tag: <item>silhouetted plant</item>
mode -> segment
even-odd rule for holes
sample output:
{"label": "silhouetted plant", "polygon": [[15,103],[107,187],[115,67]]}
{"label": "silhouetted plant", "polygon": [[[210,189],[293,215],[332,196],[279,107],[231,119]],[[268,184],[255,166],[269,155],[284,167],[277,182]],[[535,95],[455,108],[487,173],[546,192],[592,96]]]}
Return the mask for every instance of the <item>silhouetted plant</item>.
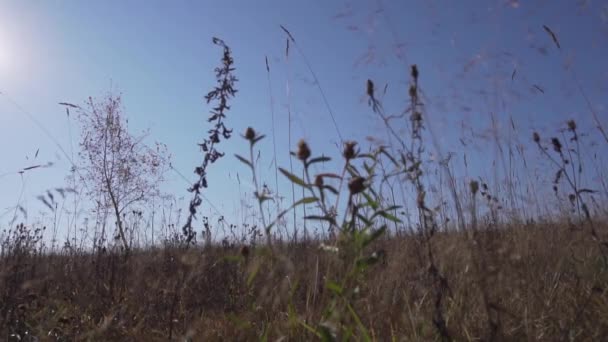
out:
{"label": "silhouetted plant", "polygon": [[[207,169],[209,165],[214,163],[225,154],[216,149],[216,144],[220,143],[221,139],[229,139],[233,131],[225,126],[224,121],[226,117],[226,112],[231,108],[228,104],[228,100],[235,95],[237,91],[234,87],[237,79],[233,74],[235,69],[233,66],[234,62],[230,48],[225,43],[223,40],[213,37],[213,43],[223,48],[223,56],[221,60],[221,66],[215,69],[217,84],[205,97],[207,104],[215,100],[216,104],[211,110],[208,122],[213,123],[213,128],[208,131],[208,136],[199,145],[203,153],[203,162],[193,170],[198,176],[196,182],[187,190],[195,194],[189,204],[189,214],[182,229],[183,233],[186,238],[186,243],[189,244],[195,239],[196,233],[193,224],[198,208],[202,202],[201,193],[202,189],[208,187],[207,174]],[[206,232],[208,237],[211,232]]]}

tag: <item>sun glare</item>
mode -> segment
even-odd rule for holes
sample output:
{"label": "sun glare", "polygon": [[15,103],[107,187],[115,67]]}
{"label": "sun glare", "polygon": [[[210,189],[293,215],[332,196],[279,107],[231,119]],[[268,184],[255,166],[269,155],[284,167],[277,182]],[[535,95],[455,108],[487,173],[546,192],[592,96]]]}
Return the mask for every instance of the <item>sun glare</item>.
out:
{"label": "sun glare", "polygon": [[8,42],[6,38],[0,30],[0,71],[5,71],[9,69],[10,65],[10,48]]}

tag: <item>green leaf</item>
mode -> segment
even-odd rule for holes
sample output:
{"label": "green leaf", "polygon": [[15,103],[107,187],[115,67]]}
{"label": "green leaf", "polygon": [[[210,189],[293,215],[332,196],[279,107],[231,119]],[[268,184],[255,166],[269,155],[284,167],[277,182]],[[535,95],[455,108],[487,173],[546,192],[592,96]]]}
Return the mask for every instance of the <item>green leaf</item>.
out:
{"label": "green leaf", "polygon": [[300,178],[292,174],[288,171],[282,168],[279,168],[279,171],[284,175],[292,182],[306,188],[307,188],[311,187],[307,184]]}
{"label": "green leaf", "polygon": [[245,164],[252,169],[253,169],[253,166],[251,162],[243,157],[239,155],[235,154],[235,157],[243,163]]}
{"label": "green leaf", "polygon": [[266,135],[261,135],[257,137],[252,141],[252,145],[255,145],[256,143],[266,137],[264,136]]}
{"label": "green leaf", "polygon": [[391,211],[396,210],[402,207],[403,206],[398,205],[394,205],[392,206],[391,206],[384,208],[384,211],[388,211],[387,212]]}
{"label": "green leaf", "polygon": [[330,157],[322,156],[320,157],[313,158],[306,162],[307,166],[309,166],[315,163],[326,162],[332,161]]}
{"label": "green leaf", "polygon": [[391,214],[386,212],[387,211],[380,211],[380,213],[379,215],[386,219],[395,223],[402,223],[402,220]]}
{"label": "green leaf", "polygon": [[257,263],[252,270],[246,280],[247,287],[251,287],[252,284],[254,279],[255,279],[260,269],[261,265],[260,263]]}
{"label": "green leaf", "polygon": [[324,191],[325,189],[330,191],[331,192],[335,195],[338,195],[338,191],[333,187],[329,185],[324,185],[323,187]]}
{"label": "green leaf", "polygon": [[320,330],[320,337],[323,342],[332,342],[336,341],[336,340],[333,334],[328,327],[322,325],[319,330]]}
{"label": "green leaf", "polygon": [[379,204],[374,200],[365,192],[363,192],[362,195],[366,198],[367,202],[366,204],[372,207],[372,209],[377,210],[379,206]]}
{"label": "green leaf", "polygon": [[357,324],[358,327],[361,332],[364,336],[364,341],[371,341],[371,338],[366,328],[363,324],[361,320],[355,311],[352,307],[349,302],[346,302],[347,307],[353,318]]}
{"label": "green leaf", "polygon": [[275,225],[277,221],[290,211],[292,209],[299,205],[313,203],[318,201],[318,198],[314,197],[306,197],[299,200],[293,204],[288,208],[282,211],[277,215],[276,219],[267,226],[265,228],[266,232],[269,232],[271,228]]}
{"label": "green leaf", "polygon": [[373,258],[369,257],[362,257],[356,260],[356,267],[358,272],[362,272],[366,270],[370,265],[374,264],[377,260]]}
{"label": "green leaf", "polygon": [[356,156],[355,159],[367,158],[371,159],[375,161],[375,159],[376,159],[374,155],[367,153],[361,153]]}
{"label": "green leaf", "polygon": [[339,175],[334,173],[320,173],[322,174],[318,174],[318,176],[322,176],[324,178],[330,178],[339,179],[343,178]]}
{"label": "green leaf", "polygon": [[391,162],[397,167],[399,167],[399,164],[396,159],[383,148],[380,150],[380,154],[381,153],[388,157]]}
{"label": "green leaf", "polygon": [[378,238],[386,231],[387,227],[388,226],[384,225],[382,227],[374,231],[367,237],[363,243],[363,247],[367,246],[368,245],[372,242]]}
{"label": "green leaf", "polygon": [[326,288],[328,289],[337,295],[340,296],[342,295],[344,291],[342,287],[338,284],[337,283],[332,281],[328,281],[326,284]]}
{"label": "green leaf", "polygon": [[305,220],[311,220],[326,221],[332,224],[335,223],[334,219],[330,217],[326,216],[310,215],[304,217]]}
{"label": "green leaf", "polygon": [[371,225],[371,221],[367,218],[361,214],[357,214],[357,216],[360,220],[364,222],[366,226],[367,226]]}
{"label": "green leaf", "polygon": [[318,198],[314,197],[305,197],[295,202],[291,207],[292,208],[294,208],[299,205],[303,204],[307,204],[314,203],[318,201]]}

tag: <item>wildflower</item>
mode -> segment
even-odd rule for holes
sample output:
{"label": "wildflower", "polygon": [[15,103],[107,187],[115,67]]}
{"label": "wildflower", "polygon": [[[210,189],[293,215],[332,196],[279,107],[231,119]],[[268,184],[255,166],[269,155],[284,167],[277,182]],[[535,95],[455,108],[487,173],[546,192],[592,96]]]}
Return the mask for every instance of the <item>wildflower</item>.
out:
{"label": "wildflower", "polygon": [[310,157],[311,153],[310,149],[307,144],[304,140],[300,140],[298,143],[298,147],[297,156],[299,160],[304,161],[305,161]]}
{"label": "wildflower", "polygon": [[357,176],[359,177],[355,177],[350,180],[348,186],[350,193],[354,195],[355,194],[362,192],[365,188],[365,180],[363,177]]}
{"label": "wildflower", "polygon": [[577,126],[576,127],[576,122],[574,120],[570,120],[567,122],[568,128],[569,130],[573,132],[575,131]]}
{"label": "wildflower", "polygon": [[350,141],[345,143],[343,154],[344,158],[348,161],[354,158],[356,154],[355,149],[355,147],[357,143],[353,141]]}
{"label": "wildflower", "polygon": [[256,137],[256,133],[254,129],[252,127],[248,127],[246,130],[245,135],[244,134],[245,139],[250,140],[248,141],[253,141]]}
{"label": "wildflower", "polygon": [[319,188],[322,188],[324,184],[323,177],[321,175],[317,175],[315,178],[314,184]]}

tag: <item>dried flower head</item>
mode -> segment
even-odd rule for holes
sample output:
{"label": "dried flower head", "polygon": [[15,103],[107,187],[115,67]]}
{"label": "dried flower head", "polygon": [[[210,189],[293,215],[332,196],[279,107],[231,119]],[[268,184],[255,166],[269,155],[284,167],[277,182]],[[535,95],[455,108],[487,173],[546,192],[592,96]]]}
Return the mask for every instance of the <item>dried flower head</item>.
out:
{"label": "dried flower head", "polygon": [[362,192],[365,188],[365,180],[363,177],[357,176],[359,177],[355,177],[350,180],[348,186],[350,193],[354,195],[355,194]]}
{"label": "dried flower head", "polygon": [[256,133],[254,129],[252,127],[248,127],[246,130],[245,135],[244,134],[245,139],[250,140],[248,141],[253,141],[256,137]]}
{"label": "dried flower head", "polygon": [[355,147],[357,143],[353,141],[347,141],[349,142],[345,142],[343,153],[344,158],[348,161],[349,160],[353,159],[356,155]]}
{"label": "dried flower head", "polygon": [[533,132],[533,140],[535,143],[539,143],[540,141],[540,136],[537,132]]}
{"label": "dried flower head", "polygon": [[551,139],[552,144],[554,149],[557,153],[562,153],[562,145],[558,138],[555,137]]}
{"label": "dried flower head", "polygon": [[577,128],[576,123],[574,120],[570,120],[567,122],[568,128],[569,130],[574,132],[576,129]]}
{"label": "dried flower head", "polygon": [[310,157],[311,153],[310,149],[306,142],[303,139],[298,142],[298,147],[297,156],[299,160],[304,161],[305,161]]}
{"label": "dried flower head", "polygon": [[324,184],[324,183],[322,175],[316,175],[314,183],[318,188],[322,188]]}
{"label": "dried flower head", "polygon": [[473,195],[476,195],[479,189],[479,184],[478,182],[473,180],[473,181],[470,182],[470,190]]}

